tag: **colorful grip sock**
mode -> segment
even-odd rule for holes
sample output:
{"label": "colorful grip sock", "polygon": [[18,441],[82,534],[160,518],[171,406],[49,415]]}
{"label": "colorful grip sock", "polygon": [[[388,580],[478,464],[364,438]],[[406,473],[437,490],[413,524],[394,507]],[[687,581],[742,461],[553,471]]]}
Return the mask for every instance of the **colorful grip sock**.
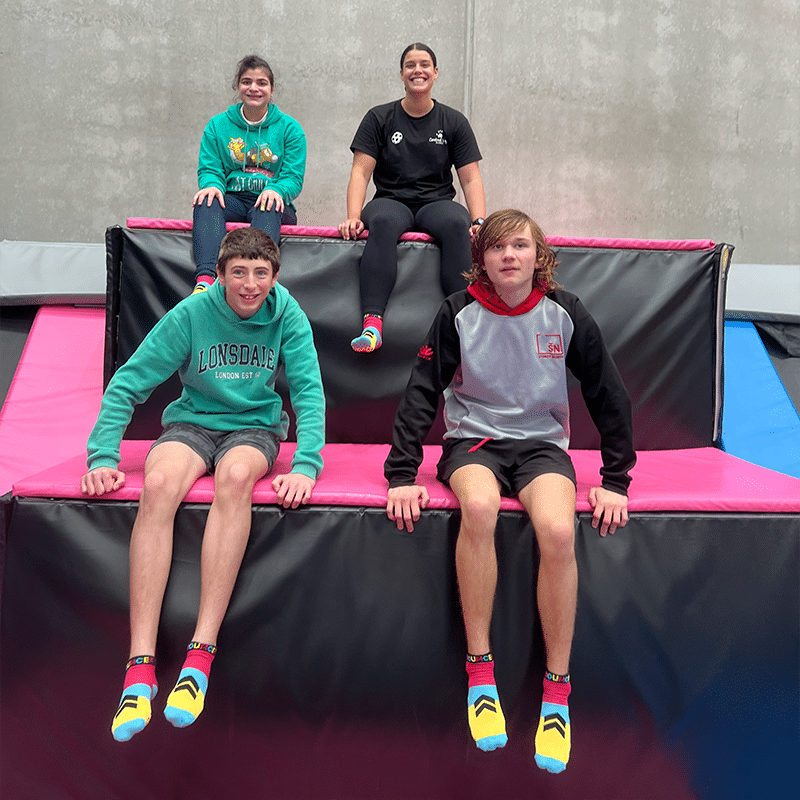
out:
{"label": "colorful grip sock", "polygon": [[192,293],[193,294],[198,294],[207,291],[214,282],[214,278],[210,276],[204,275],[200,275],[196,280],[196,284]]}
{"label": "colorful grip sock", "polygon": [[382,317],[377,315],[370,314],[366,314],[364,318],[362,334],[351,341],[351,346],[354,351],[368,353],[377,350],[382,345]]}
{"label": "colorful grip sock", "polygon": [[113,719],[111,728],[114,739],[118,741],[127,741],[147,725],[151,717],[151,702],[154,698],[158,689],[155,673],[155,657],[150,655],[131,658],[127,663],[123,691],[118,709]]}
{"label": "colorful grip sock", "polygon": [[569,758],[571,743],[570,721],[568,703],[571,686],[569,675],[561,676],[547,672],[543,681],[543,698],[539,723],[535,740],[536,755],[534,759],[540,768],[552,773],[560,773],[565,769]]}
{"label": "colorful grip sock", "polygon": [[216,652],[216,646],[195,642],[189,644],[187,656],[177,682],[168,698],[164,714],[168,721],[176,727],[185,727],[196,721],[203,709],[211,666]]}
{"label": "colorful grip sock", "polygon": [[500,703],[494,676],[494,666],[492,654],[486,654],[479,656],[467,655],[466,670],[468,674],[468,719],[471,732],[478,748],[485,751],[491,751],[504,746],[507,742],[505,720]]}

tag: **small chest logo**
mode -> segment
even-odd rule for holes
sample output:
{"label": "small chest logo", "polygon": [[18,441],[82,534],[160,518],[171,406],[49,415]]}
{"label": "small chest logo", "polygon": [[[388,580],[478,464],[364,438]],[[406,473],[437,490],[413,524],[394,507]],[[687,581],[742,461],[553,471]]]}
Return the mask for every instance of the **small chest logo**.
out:
{"label": "small chest logo", "polygon": [[423,345],[420,349],[418,356],[423,359],[430,361],[433,354],[433,349],[426,345]]}
{"label": "small chest logo", "polygon": [[536,334],[537,355],[541,358],[563,358],[564,356],[562,339],[560,334]]}
{"label": "small chest logo", "polygon": [[403,135],[401,131],[396,131],[391,138],[391,142],[396,145],[400,143],[403,139]]}
{"label": "small chest logo", "polygon": [[439,145],[443,146],[447,145],[447,141],[444,135],[443,130],[439,129],[435,137],[430,137],[429,142]]}

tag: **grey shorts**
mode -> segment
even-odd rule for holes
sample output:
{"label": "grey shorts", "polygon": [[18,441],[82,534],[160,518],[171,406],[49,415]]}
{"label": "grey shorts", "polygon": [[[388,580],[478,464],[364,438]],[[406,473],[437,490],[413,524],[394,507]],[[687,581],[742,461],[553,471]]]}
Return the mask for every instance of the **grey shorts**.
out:
{"label": "grey shorts", "polygon": [[455,470],[465,465],[479,464],[491,470],[500,484],[502,496],[516,496],[520,490],[537,477],[544,474],[558,474],[566,477],[576,484],[576,477],[574,467],[567,452],[556,445],[531,440],[495,439],[484,440],[476,439],[445,438],[442,453],[437,466],[437,478],[446,484]]}
{"label": "grey shorts", "polygon": [[272,468],[279,452],[280,442],[274,434],[262,428],[251,428],[233,431],[213,431],[192,423],[175,422],[165,426],[161,435],[153,444],[150,449],[161,443],[173,441],[181,442],[189,447],[204,460],[208,473],[213,474],[217,463],[228,451],[237,446],[245,445],[255,448],[264,455],[268,463],[268,472]]}

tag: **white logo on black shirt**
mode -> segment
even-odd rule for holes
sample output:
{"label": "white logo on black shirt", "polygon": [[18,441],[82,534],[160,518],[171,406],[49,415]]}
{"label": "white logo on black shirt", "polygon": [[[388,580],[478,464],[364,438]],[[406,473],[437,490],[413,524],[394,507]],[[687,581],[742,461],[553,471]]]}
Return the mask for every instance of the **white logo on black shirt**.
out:
{"label": "white logo on black shirt", "polygon": [[396,145],[400,143],[403,139],[403,135],[401,131],[397,131],[392,135],[391,140],[391,142]]}
{"label": "white logo on black shirt", "polygon": [[439,145],[447,145],[447,141],[444,137],[443,130],[439,129],[435,137],[430,137],[429,142]]}

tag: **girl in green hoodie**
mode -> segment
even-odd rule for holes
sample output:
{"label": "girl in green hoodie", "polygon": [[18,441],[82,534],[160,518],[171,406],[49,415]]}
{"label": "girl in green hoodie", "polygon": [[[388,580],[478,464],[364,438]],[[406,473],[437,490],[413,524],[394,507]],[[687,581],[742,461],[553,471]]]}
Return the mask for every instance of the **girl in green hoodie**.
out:
{"label": "girl in green hoodie", "polygon": [[221,241],[226,231],[226,222],[247,222],[264,231],[279,245],[281,224],[296,224],[296,212],[292,202],[302,189],[306,158],[306,136],[297,121],[282,112],[271,101],[274,90],[274,75],[268,63],[257,55],[248,55],[239,62],[232,86],[240,100],[208,122],[201,141],[198,168],[198,190],[193,199],[193,240],[196,268],[195,293],[207,290],[216,276],[215,267]]}

